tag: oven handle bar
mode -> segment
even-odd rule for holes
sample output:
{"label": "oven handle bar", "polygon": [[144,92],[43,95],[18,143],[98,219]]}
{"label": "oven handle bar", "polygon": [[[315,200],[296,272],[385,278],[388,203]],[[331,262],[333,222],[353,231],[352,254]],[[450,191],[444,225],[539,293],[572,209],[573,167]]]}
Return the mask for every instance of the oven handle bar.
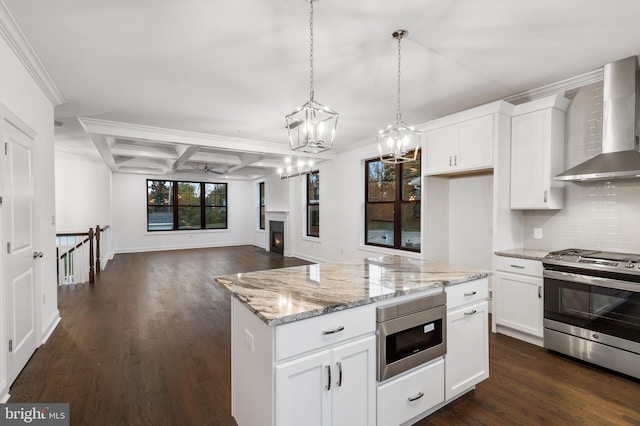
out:
{"label": "oven handle bar", "polygon": [[637,284],[615,279],[584,275],[580,274],[556,271],[544,269],[542,277],[555,279],[563,281],[571,282],[608,288],[612,288],[627,291],[640,292],[640,285]]}

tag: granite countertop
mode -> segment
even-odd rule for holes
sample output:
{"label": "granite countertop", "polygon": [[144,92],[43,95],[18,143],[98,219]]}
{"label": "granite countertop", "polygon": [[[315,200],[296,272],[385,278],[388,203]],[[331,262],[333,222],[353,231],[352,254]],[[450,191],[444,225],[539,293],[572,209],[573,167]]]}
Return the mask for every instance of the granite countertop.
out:
{"label": "granite countertop", "polygon": [[214,277],[216,282],[224,287],[268,325],[278,325],[403,295],[425,291],[431,289],[470,281],[488,276],[490,271],[400,256],[387,255],[363,259],[357,262],[316,264]]}
{"label": "granite countertop", "polygon": [[506,257],[520,258],[525,259],[537,260],[541,260],[550,252],[547,250],[532,249],[520,248],[514,249],[495,251],[495,255]]}

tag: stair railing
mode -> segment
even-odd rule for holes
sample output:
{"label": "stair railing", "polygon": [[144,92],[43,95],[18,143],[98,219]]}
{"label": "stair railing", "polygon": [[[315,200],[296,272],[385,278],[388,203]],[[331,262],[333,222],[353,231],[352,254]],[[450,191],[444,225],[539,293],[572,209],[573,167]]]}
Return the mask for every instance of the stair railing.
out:
{"label": "stair railing", "polygon": [[[98,224],[95,229],[91,228],[86,232],[82,232],[60,233],[56,234],[57,267],[58,285],[63,285],[78,284],[88,282],[92,285],[95,281],[95,275],[100,273],[103,268],[101,261],[101,240],[110,245],[110,238],[102,238],[105,231],[110,229],[109,225],[101,228]],[[110,247],[107,247],[108,254]]]}

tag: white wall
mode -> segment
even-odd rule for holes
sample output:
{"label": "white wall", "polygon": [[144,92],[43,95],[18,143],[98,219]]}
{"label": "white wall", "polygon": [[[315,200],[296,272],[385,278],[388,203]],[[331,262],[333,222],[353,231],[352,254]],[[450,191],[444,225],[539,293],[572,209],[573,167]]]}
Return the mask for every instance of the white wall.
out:
{"label": "white wall", "polygon": [[85,232],[91,227],[95,228],[96,224],[102,227],[111,224],[111,172],[102,159],[72,154],[64,152],[56,151],[55,156],[56,217],[56,232],[72,232],[76,231]]}
{"label": "white wall", "polygon": [[[203,176],[192,177],[178,176],[150,176],[130,174],[114,173],[112,177],[112,238],[115,253],[150,251],[190,248],[226,246],[246,244],[252,244],[255,230],[255,183],[251,181],[230,180],[211,178]],[[207,182],[228,183],[228,230],[166,231],[147,232],[147,192],[146,179],[160,179],[172,180],[196,180]]]}
{"label": "white wall", "polygon": [[[44,257],[37,263],[36,278],[36,308],[37,340],[41,342],[58,322],[56,271],[55,260],[55,205],[53,131],[53,105],[8,45],[4,38],[0,38],[0,62],[2,68],[0,82],[0,103],[17,116],[36,132],[33,156],[33,164],[35,173],[35,208],[34,212],[36,225],[34,239],[38,251],[43,251]],[[6,320],[4,316],[7,311],[4,298],[6,291],[5,268],[3,264],[0,285],[0,402],[7,394],[9,385],[6,381],[7,377],[7,347]],[[5,241],[7,237],[2,233],[3,226],[0,226],[0,240]]]}
{"label": "white wall", "polygon": [[[528,211],[524,213],[524,227],[525,247],[537,249],[558,250],[572,247],[579,248],[634,252],[640,252],[640,179],[576,183],[567,181],[564,188],[564,209],[556,211]],[[575,90],[565,95],[573,100],[567,111],[565,137],[565,168],[570,168],[600,153],[602,136],[602,99],[603,83],[599,82]],[[534,228],[543,228],[543,239],[539,240],[533,239]]]}
{"label": "white wall", "polygon": [[296,256],[315,261],[337,261],[358,259],[381,254],[400,254],[417,257],[419,254],[364,245],[364,161],[379,156],[375,140],[365,141],[359,148],[344,152],[338,152],[335,158],[318,164],[320,175],[320,239],[303,237],[304,191],[305,180],[291,179],[291,197],[295,205],[292,209],[292,221],[295,216],[297,233],[295,244]]}

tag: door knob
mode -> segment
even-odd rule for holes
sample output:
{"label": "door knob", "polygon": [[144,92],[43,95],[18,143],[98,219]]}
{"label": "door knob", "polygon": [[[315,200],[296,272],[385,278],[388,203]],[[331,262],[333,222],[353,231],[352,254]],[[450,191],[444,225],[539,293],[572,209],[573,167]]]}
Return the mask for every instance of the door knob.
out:
{"label": "door knob", "polygon": [[43,257],[43,253],[41,252],[33,252],[33,256],[34,260],[36,258],[41,258]]}

